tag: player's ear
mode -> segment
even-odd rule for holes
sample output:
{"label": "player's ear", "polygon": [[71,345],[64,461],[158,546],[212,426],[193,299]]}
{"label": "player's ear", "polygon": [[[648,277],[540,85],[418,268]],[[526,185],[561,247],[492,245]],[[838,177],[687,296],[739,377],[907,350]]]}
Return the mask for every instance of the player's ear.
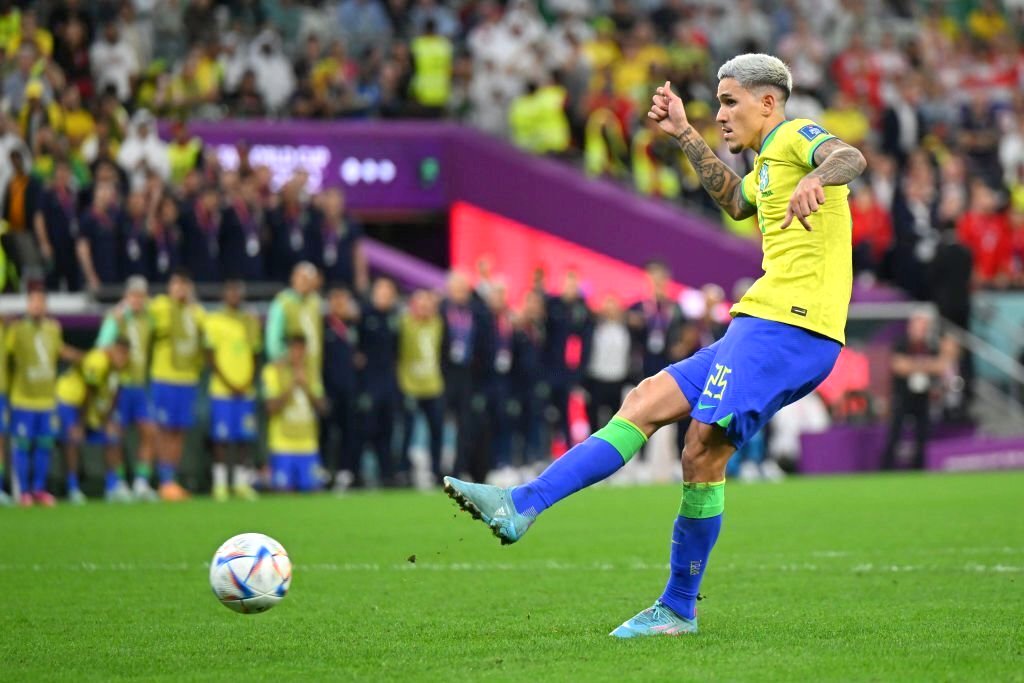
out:
{"label": "player's ear", "polygon": [[770,89],[766,89],[761,96],[761,107],[763,116],[770,116],[775,110],[778,103],[775,93]]}

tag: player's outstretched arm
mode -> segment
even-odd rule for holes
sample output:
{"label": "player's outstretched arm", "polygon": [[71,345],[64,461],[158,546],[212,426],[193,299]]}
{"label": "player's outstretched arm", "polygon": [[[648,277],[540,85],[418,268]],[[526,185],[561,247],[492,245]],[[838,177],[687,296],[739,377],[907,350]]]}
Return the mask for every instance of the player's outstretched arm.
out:
{"label": "player's outstretched arm", "polygon": [[850,183],[860,175],[866,167],[866,161],[860,151],[838,139],[833,138],[819,145],[814,154],[814,161],[817,167],[803,178],[797,186],[790,200],[781,229],[787,228],[795,216],[807,230],[812,230],[806,218],[817,210],[825,201],[824,186],[841,186]]}
{"label": "player's outstretched arm", "polygon": [[647,117],[656,122],[661,130],[675,138],[697,173],[703,187],[727,214],[737,221],[754,215],[757,209],[744,200],[740,188],[743,179],[717,157],[700,135],[687,120],[682,99],[672,92],[670,82],[666,81],[665,85],[658,87],[652,99],[652,106]]}

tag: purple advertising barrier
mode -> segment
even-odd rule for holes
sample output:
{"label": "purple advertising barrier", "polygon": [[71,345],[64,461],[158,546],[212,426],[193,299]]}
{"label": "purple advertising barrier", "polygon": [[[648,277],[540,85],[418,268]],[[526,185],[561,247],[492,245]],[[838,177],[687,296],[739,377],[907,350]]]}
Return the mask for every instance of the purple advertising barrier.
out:
{"label": "purple advertising barrier", "polygon": [[678,280],[697,285],[712,281],[728,289],[740,278],[760,275],[760,248],[723,232],[712,223],[666,202],[650,200],[609,182],[591,180],[566,163],[529,155],[476,131],[449,123],[419,122],[293,122],[226,121],[190,123],[190,130],[214,148],[222,164],[231,169],[238,164],[237,141],[244,140],[249,146],[251,163],[271,167],[276,185],[285,182],[300,167],[310,173],[309,188],[344,187],[350,207],[357,210],[441,210],[459,199],[638,266],[655,257],[668,261]]}
{"label": "purple advertising barrier", "polygon": [[[801,453],[799,469],[802,474],[831,474],[876,471],[880,469],[887,431],[886,425],[857,426],[839,425],[819,434],[806,434],[801,436]],[[990,437],[971,433],[971,427],[941,426],[935,430],[935,438],[930,441],[926,449],[925,465],[927,470],[958,471],[1024,468],[1024,437]]]}
{"label": "purple advertising barrier", "polygon": [[1024,438],[1020,437],[986,438],[977,437],[973,438],[951,439],[936,443],[926,453],[926,465],[929,470],[958,471],[1013,469],[1024,468]]}
{"label": "purple advertising barrier", "polygon": [[368,238],[364,240],[364,251],[371,269],[387,274],[393,278],[400,284],[412,289],[422,288],[434,290],[440,290],[444,285],[446,277],[443,270],[373,239]]}

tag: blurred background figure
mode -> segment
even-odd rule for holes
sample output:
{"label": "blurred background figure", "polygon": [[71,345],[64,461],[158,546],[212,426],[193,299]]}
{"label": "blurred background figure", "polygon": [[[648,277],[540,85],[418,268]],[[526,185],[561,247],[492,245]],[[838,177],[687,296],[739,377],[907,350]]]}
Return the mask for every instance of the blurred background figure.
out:
{"label": "blurred background figure", "polygon": [[326,468],[334,473],[334,490],[339,493],[362,485],[361,468],[362,447],[361,428],[357,421],[357,367],[364,359],[359,353],[359,308],[350,291],[344,284],[334,282],[328,286],[327,301],[327,314],[324,321],[324,352],[323,383],[328,403],[328,410],[321,428],[321,450]]}
{"label": "blurred background figure", "polygon": [[441,368],[444,327],[434,294],[422,289],[413,292],[409,299],[408,310],[402,314],[399,325],[397,370],[398,384],[403,398],[404,418],[403,443],[399,456],[398,470],[401,478],[411,481],[410,452],[418,416],[422,416],[427,432],[427,450],[429,458],[430,486],[437,486],[441,483],[442,469],[441,461],[444,426],[444,405],[445,383]]}
{"label": "blurred background figure", "polygon": [[377,278],[371,287],[369,301],[363,306],[359,326],[359,349],[361,369],[359,376],[358,420],[367,445],[374,451],[377,467],[377,480],[386,487],[399,484],[395,477],[394,450],[394,427],[400,415],[397,369],[400,319],[397,287],[389,278]]}
{"label": "blurred background figure", "polygon": [[892,400],[889,430],[882,462],[883,469],[894,469],[897,461],[897,449],[902,437],[903,427],[908,418],[914,421],[914,449],[910,464],[913,468],[922,469],[925,463],[926,445],[929,437],[935,394],[939,379],[947,372],[953,359],[949,356],[955,349],[940,350],[932,315],[928,312],[918,311],[909,319],[905,335],[894,346],[891,362],[892,380]]}
{"label": "blurred background figure", "polygon": [[[256,368],[262,344],[258,317],[244,308],[245,284],[239,280],[228,280],[223,287],[223,308],[205,317],[203,324],[204,343],[211,375],[209,391],[211,399],[210,431],[209,435],[212,445],[212,494],[215,500],[223,502],[232,494],[243,500],[255,500],[257,495],[253,485],[253,446],[258,436],[256,396]],[[229,490],[229,457],[233,455],[230,483]]]}

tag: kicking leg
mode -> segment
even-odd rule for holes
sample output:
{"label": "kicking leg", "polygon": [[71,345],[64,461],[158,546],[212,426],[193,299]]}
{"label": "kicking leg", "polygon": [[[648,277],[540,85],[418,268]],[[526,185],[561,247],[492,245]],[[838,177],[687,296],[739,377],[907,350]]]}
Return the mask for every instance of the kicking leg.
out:
{"label": "kicking leg", "polygon": [[513,543],[521,537],[541,512],[566,497],[611,475],[631,459],[658,428],[690,415],[690,405],[676,380],[666,371],[645,380],[628,394],[621,408],[608,424],[554,462],[535,480],[521,487],[507,489],[491,486],[469,484],[450,477],[445,477],[445,490],[461,507],[488,524],[504,544]]}

